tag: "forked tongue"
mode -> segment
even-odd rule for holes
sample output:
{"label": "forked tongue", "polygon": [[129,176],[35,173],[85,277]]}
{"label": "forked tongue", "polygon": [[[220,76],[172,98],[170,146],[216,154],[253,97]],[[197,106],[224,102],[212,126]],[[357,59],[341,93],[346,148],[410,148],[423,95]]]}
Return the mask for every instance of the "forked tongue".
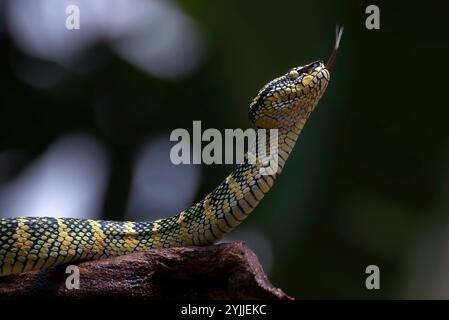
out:
{"label": "forked tongue", "polygon": [[334,48],[326,64],[326,69],[330,70],[332,66],[336,56],[344,28],[345,27],[337,25],[336,28],[336,39],[335,43]]}

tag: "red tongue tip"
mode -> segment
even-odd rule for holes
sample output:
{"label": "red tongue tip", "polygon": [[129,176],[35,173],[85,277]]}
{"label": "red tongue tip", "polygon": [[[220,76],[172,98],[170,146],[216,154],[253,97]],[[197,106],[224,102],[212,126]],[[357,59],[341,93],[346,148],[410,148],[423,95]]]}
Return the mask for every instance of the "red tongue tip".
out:
{"label": "red tongue tip", "polygon": [[338,24],[336,27],[336,39],[335,43],[334,48],[326,64],[326,69],[330,70],[332,66],[339,48],[340,42],[344,28],[342,25],[341,28]]}

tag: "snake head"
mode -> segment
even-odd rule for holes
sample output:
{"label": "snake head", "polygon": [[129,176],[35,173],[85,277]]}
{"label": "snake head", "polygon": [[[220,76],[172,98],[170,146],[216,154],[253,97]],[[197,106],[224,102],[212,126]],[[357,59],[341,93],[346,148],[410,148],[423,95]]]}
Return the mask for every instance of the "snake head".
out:
{"label": "snake head", "polygon": [[255,123],[258,127],[265,128],[275,128],[279,126],[279,122],[288,117],[295,118],[299,117],[305,112],[310,113],[318,102],[325,90],[330,79],[330,73],[321,61],[317,61],[306,65],[294,68],[285,74],[271,81],[261,89],[250,105],[249,116],[250,120]]}

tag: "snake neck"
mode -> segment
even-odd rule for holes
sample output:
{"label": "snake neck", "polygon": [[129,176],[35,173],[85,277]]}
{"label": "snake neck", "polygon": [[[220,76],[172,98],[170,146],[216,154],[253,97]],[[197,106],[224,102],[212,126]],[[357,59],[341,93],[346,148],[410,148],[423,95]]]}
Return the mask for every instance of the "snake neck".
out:
{"label": "snake neck", "polygon": [[[209,245],[219,240],[239,225],[242,221],[246,219],[273,186],[275,181],[282,171],[289,156],[292,151],[301,132],[313,108],[293,116],[286,118],[278,128],[277,143],[278,156],[277,161],[277,169],[270,174],[261,174],[262,161],[248,161],[248,153],[243,163],[239,164],[236,168],[224,181],[202,200],[186,210],[171,218],[154,221],[152,241],[153,247],[163,247],[197,245]],[[177,235],[174,239],[172,235]]]}

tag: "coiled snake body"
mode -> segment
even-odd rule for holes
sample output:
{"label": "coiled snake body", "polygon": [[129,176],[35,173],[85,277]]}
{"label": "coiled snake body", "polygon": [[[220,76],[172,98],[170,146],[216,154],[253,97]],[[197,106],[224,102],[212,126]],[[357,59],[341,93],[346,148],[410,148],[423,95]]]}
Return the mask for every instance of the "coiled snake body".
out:
{"label": "coiled snake body", "polygon": [[292,69],[286,74],[272,81],[262,88],[250,106],[249,116],[258,128],[278,128],[278,170],[270,175],[261,175],[259,170],[263,165],[260,161],[250,162],[247,157],[216,189],[190,208],[172,217],[151,222],[122,222],[43,217],[36,218],[24,217],[0,219],[0,276],[47,268],[62,264],[121,255],[150,248],[212,244],[239,225],[253,210],[273,185],[293,148],[298,137],[308,118],[323,94],[329,82],[329,68],[319,61]]}

